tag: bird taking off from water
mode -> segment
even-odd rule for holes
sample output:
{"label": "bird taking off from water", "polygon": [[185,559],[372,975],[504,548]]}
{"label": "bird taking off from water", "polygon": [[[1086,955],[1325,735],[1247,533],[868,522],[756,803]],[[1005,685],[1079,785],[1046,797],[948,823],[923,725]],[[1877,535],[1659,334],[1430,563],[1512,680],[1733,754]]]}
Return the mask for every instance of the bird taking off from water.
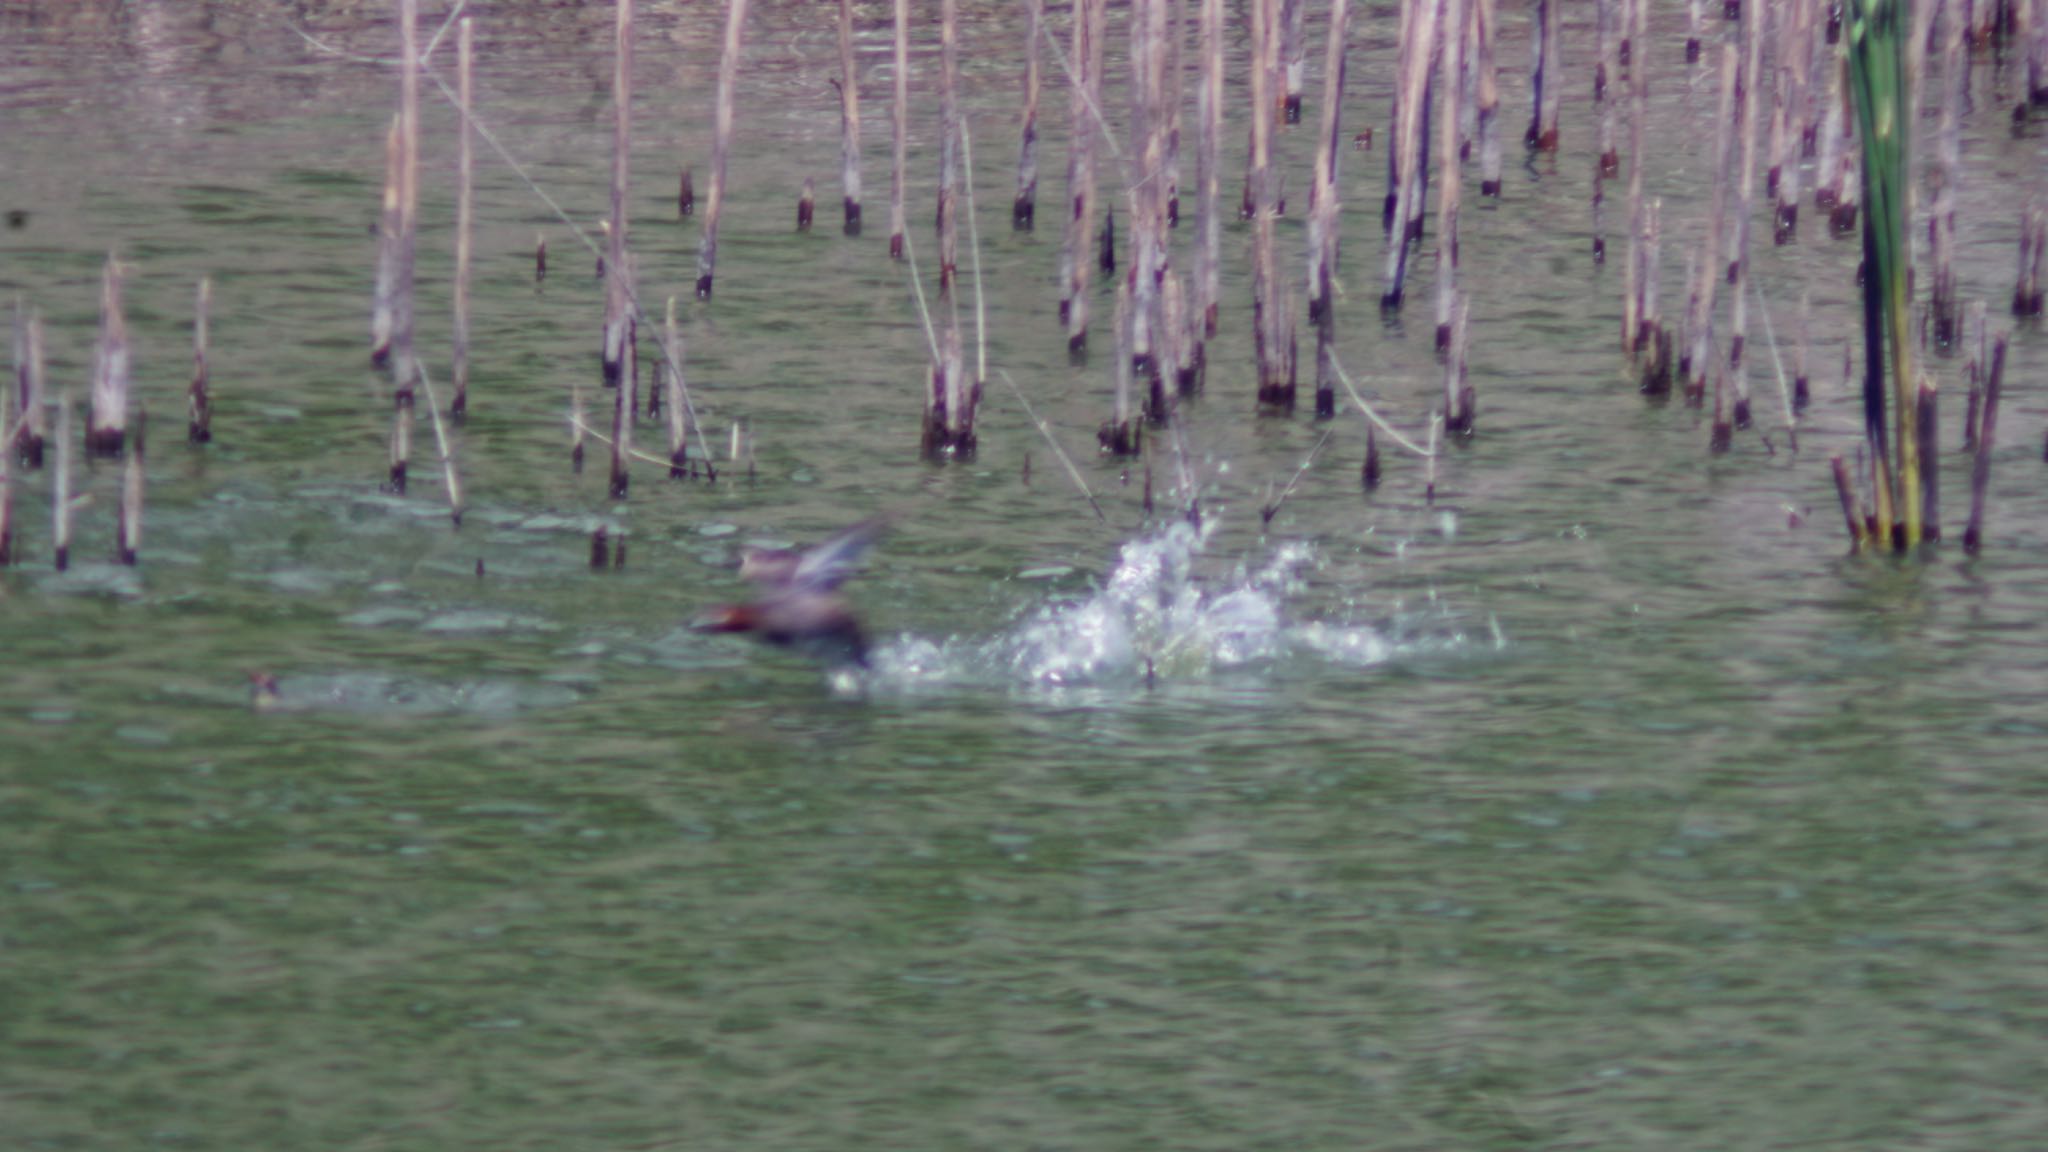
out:
{"label": "bird taking off from water", "polygon": [[882,518],[873,518],[841,531],[809,550],[749,549],[742,556],[739,573],[757,585],[760,594],[752,602],[711,608],[693,620],[692,627],[699,632],[750,632],[766,642],[829,662],[867,666],[865,635],[839,589],[886,525]]}

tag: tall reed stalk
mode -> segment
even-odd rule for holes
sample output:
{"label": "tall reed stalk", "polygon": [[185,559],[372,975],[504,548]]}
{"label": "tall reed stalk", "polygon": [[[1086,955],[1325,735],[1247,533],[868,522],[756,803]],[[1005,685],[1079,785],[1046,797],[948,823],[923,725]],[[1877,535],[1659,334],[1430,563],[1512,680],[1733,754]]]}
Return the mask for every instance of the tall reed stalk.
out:
{"label": "tall reed stalk", "polygon": [[1024,86],[1024,101],[1016,187],[1012,213],[1013,228],[1028,231],[1034,227],[1038,158],[1038,110],[1041,84],[1039,39],[1042,33],[1045,0],[1027,0],[1027,34]]}
{"label": "tall reed stalk", "polygon": [[838,34],[842,122],[841,158],[842,162],[843,235],[858,236],[861,231],[861,160],[858,73],[853,44],[852,0],[840,0]]}
{"label": "tall reed stalk", "polygon": [[209,277],[202,277],[197,286],[193,335],[193,377],[188,389],[188,442],[195,444],[209,443],[211,439],[212,403],[208,346],[211,303],[211,282]]}
{"label": "tall reed stalk", "polygon": [[634,340],[633,287],[627,280],[628,192],[630,165],[634,0],[617,0],[615,19],[613,102],[614,106],[608,247],[605,263],[605,313],[601,361],[604,386],[618,387],[629,356],[628,345]]}
{"label": "tall reed stalk", "polygon": [[458,24],[458,97],[462,114],[458,128],[457,197],[451,374],[452,392],[450,414],[458,419],[466,415],[469,383],[470,299],[474,215],[472,102],[473,18],[463,17]]}
{"label": "tall reed stalk", "polygon": [[[1922,539],[1922,497],[1911,335],[1911,258],[1908,210],[1913,102],[1905,55],[1910,26],[1904,0],[1849,0],[1848,47],[1850,81],[1863,150],[1864,228],[1865,426],[1873,460],[1876,536],[1899,551],[1915,547]],[[1891,350],[1891,420],[1886,422],[1886,345]]]}
{"label": "tall reed stalk", "polygon": [[1341,189],[1338,180],[1338,164],[1341,153],[1341,112],[1346,69],[1346,51],[1350,12],[1349,0],[1331,0],[1326,49],[1325,86],[1308,218],[1308,288],[1310,321],[1316,325],[1317,345],[1316,415],[1321,419],[1335,415],[1335,344],[1334,289],[1339,251]]}
{"label": "tall reed stalk", "polygon": [[[1462,92],[1462,51],[1467,10],[1465,0],[1443,0],[1445,25],[1443,37],[1440,124],[1441,131],[1437,263],[1436,349],[1447,353],[1451,350],[1454,308],[1459,299],[1458,282],[1459,242],[1458,229],[1461,176],[1459,139],[1459,103]],[[1459,418],[1455,409],[1447,409],[1447,417],[1455,428]]]}
{"label": "tall reed stalk", "polygon": [[902,260],[905,253],[908,73],[908,0],[895,0],[893,28],[892,177],[889,253],[892,259]]}
{"label": "tall reed stalk", "polygon": [[99,332],[96,344],[94,374],[90,394],[85,446],[89,456],[109,457],[121,455],[125,443],[130,383],[130,351],[123,299],[123,276],[119,265],[111,251],[105,262],[101,287]]}
{"label": "tall reed stalk", "polygon": [[729,0],[717,84],[711,180],[698,259],[697,298],[710,299],[713,293],[719,224],[725,195],[734,118],[735,87],[745,24],[748,0]]}
{"label": "tall reed stalk", "polygon": [[941,132],[939,185],[937,195],[936,225],[940,270],[940,296],[950,295],[957,272],[957,204],[959,177],[959,147],[960,119],[958,102],[957,29],[957,0],[940,0],[941,63],[940,78]]}

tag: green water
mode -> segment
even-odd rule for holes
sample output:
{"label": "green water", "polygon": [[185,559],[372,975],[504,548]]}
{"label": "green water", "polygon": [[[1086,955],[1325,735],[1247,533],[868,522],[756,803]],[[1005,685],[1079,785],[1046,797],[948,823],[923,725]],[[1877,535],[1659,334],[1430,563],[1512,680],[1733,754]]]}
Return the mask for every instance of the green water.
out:
{"label": "green water", "polygon": [[[139,391],[152,414],[142,566],[111,566],[116,467],[85,475],[70,573],[49,566],[47,473],[17,474],[23,562],[0,579],[0,1146],[11,1148],[2032,1148],[2048,1118],[2048,975],[2043,975],[2048,571],[2037,326],[2016,332],[1984,555],[1847,559],[1825,459],[1857,444],[1861,400],[1839,380],[1856,253],[1805,211],[1798,244],[1756,253],[1788,364],[1802,291],[1813,297],[1815,404],[1790,451],[1767,353],[1755,356],[1760,428],[1714,459],[1696,413],[1639,399],[1615,350],[1621,270],[1588,259],[1594,105],[1580,80],[1567,89],[1562,156],[1508,164],[1506,201],[1464,209],[1480,434],[1446,453],[1431,506],[1418,461],[1393,456],[1377,493],[1359,491],[1362,425],[1350,410],[1270,525],[1259,516],[1324,433],[1309,417],[1253,419],[1243,225],[1226,225],[1225,319],[1206,393],[1185,412],[1212,532],[1188,571],[1140,583],[1135,604],[1175,595],[1202,619],[1133,626],[1126,647],[1091,661],[1087,628],[1163,527],[1142,513],[1143,468],[1096,457],[1092,431],[1108,415],[1109,357],[1070,367],[1052,312],[1066,107],[1050,61],[1038,233],[1008,230],[1021,18],[975,5],[962,33],[989,299],[989,347],[1076,459],[1110,519],[1098,525],[1006,388],[990,384],[976,461],[933,466],[916,458],[924,338],[903,269],[887,261],[887,12],[862,5],[868,235],[837,235],[835,34],[826,8],[770,3],[754,15],[715,302],[682,301],[687,374],[713,440],[744,420],[758,459],[707,486],[640,471],[627,504],[568,467],[568,389],[595,384],[601,290],[565,227],[499,162],[480,165],[473,416],[455,435],[470,511],[454,531],[424,446],[408,497],[382,495],[389,387],[365,365],[386,73],[307,48],[286,13],[357,55],[394,50],[379,7],[236,4],[0,6],[0,207],[30,214],[0,236],[0,283],[45,311],[53,382],[83,397],[105,252],[127,261]],[[609,150],[609,6],[476,5],[483,117],[582,226],[604,214]],[[878,675],[849,695],[797,660],[683,627],[703,606],[744,594],[730,563],[744,543],[807,541],[881,510],[897,519],[853,593],[878,637]],[[633,207],[643,294],[688,294],[699,224],[674,218],[676,169],[706,174],[716,6],[643,3]],[[1426,257],[1399,320],[1377,315],[1383,151],[1347,156],[1342,356],[1391,418],[1415,434],[1438,395]],[[2015,78],[1981,57],[1966,135],[1960,279],[2003,328],[2019,188],[2042,186],[2044,136],[2006,121]],[[1649,186],[1665,203],[1666,315],[1702,219],[1714,93],[1679,64],[1683,12],[1659,10]],[[421,266],[421,348],[444,379],[454,117],[429,97]],[[193,283],[214,276],[215,444],[181,443]],[[1345,127],[1385,130],[1394,10],[1358,15]],[[1940,360],[1950,535],[1966,505],[1958,360]],[[926,99],[913,122],[912,238],[928,248],[935,118]],[[1504,125],[1526,116],[1525,12],[1504,4]],[[600,523],[629,541],[623,569],[590,570],[588,533]],[[819,178],[820,230],[795,235],[791,200],[805,175]],[[251,711],[247,673],[277,675],[284,707]],[[1292,187],[1306,182],[1309,131],[1282,139]],[[1568,14],[1565,52],[1591,58],[1590,11]],[[1226,134],[1225,203],[1235,203],[1242,121]],[[916,86],[934,78],[936,33],[920,33]],[[532,284],[534,234],[549,237],[551,276]],[[1164,502],[1174,459],[1155,439],[1154,480]],[[1280,229],[1293,275],[1299,215]]]}

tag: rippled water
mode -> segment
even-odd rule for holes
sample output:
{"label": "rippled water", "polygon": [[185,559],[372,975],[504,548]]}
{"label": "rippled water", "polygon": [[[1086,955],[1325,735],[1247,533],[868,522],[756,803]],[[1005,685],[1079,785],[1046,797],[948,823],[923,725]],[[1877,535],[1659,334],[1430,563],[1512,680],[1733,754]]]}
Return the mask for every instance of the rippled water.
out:
{"label": "rippled water", "polygon": [[[2038,327],[2015,333],[1987,551],[1911,562],[1846,557],[1825,456],[1854,449],[1860,404],[1836,373],[1854,319],[1854,249],[1805,220],[1798,244],[1756,254],[1782,340],[1812,295],[1816,405],[1789,451],[1767,357],[1755,381],[1763,432],[1710,459],[1696,414],[1640,401],[1614,349],[1621,275],[1588,259],[1594,106],[1573,80],[1562,156],[1509,165],[1507,199],[1464,211],[1480,435],[1447,451],[1432,505],[1416,462],[1394,456],[1378,492],[1360,492],[1361,425],[1350,411],[1269,524],[1261,515],[1323,436],[1311,419],[1253,419],[1241,225],[1226,227],[1226,326],[1186,425],[1206,514],[1202,530],[1143,513],[1144,468],[1092,456],[1110,385],[1106,356],[1071,367],[1053,320],[1055,231],[1008,231],[1020,16],[974,5],[963,33],[991,320],[988,345],[1077,460],[1109,517],[1099,526],[1007,389],[989,390],[978,460],[933,467],[916,459],[923,327],[886,245],[886,11],[863,5],[869,235],[793,234],[790,202],[806,174],[836,195],[835,46],[827,9],[768,3],[753,19],[716,301],[682,303],[689,378],[713,434],[744,420],[758,445],[754,474],[680,485],[644,472],[624,505],[567,466],[568,383],[593,383],[600,291],[564,227],[500,164],[480,168],[474,413],[457,440],[471,511],[453,531],[428,466],[405,499],[380,494],[388,398],[363,361],[387,75],[310,49],[288,20],[357,55],[392,50],[379,5],[0,3],[0,207],[29,215],[0,234],[0,284],[45,310],[54,380],[83,393],[104,253],[127,261],[140,390],[154,417],[143,566],[111,566],[115,469],[88,476],[70,573],[47,565],[47,475],[21,479],[24,565],[0,574],[0,1145],[30,1147],[1516,1148],[2033,1147],[2044,1124],[2048,982],[2042,975],[2048,576]],[[482,114],[538,181],[587,226],[606,210],[610,8],[477,3]],[[852,591],[879,641],[871,677],[835,686],[803,662],[684,626],[705,605],[744,594],[731,563],[743,546],[808,542],[877,511],[896,521]],[[634,234],[646,294],[688,293],[698,225],[673,218],[676,168],[706,168],[716,6],[643,3]],[[1343,359],[1393,420],[1416,432],[1439,390],[1426,304],[1376,315],[1382,152],[1348,156]],[[2006,118],[2017,80],[1981,57],[1965,140],[1961,280],[2003,326],[2021,189],[2043,187],[2044,136]],[[1659,9],[1649,184],[1665,201],[1667,315],[1703,212],[1711,87],[1676,63],[1684,16]],[[453,117],[428,108],[421,343],[443,376]],[[216,444],[178,442],[193,282],[215,276]],[[1394,12],[1360,14],[1345,125],[1385,127]],[[1523,6],[1505,3],[1505,124],[1526,114]],[[912,222],[928,229],[935,116],[915,116]],[[1059,196],[1064,97],[1048,98],[1042,196]],[[592,571],[587,539],[599,524],[629,543],[624,567]],[[1951,430],[1943,469],[1952,535],[1967,486]],[[1948,429],[1961,426],[1958,362],[1938,359]],[[1590,6],[1567,19],[1566,53],[1588,59]],[[1177,470],[1160,437],[1151,464],[1163,511]],[[1281,141],[1293,181],[1306,179],[1309,132]],[[250,708],[249,673],[277,676],[277,706]],[[549,237],[552,275],[532,285],[534,234]],[[922,36],[915,84],[932,80],[936,36]]]}

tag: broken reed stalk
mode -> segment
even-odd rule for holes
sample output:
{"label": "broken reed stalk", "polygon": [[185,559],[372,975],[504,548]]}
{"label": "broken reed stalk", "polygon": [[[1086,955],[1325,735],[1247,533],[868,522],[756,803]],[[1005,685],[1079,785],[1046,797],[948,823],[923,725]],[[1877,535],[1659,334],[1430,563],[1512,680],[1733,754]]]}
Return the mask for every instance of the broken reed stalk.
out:
{"label": "broken reed stalk", "polygon": [[419,166],[419,55],[417,34],[418,0],[399,0],[400,28],[399,195],[391,307],[392,323],[389,359],[394,372],[394,405],[410,409],[413,403],[418,371],[415,343],[415,272]]}
{"label": "broken reed stalk", "polygon": [[1132,293],[1128,282],[1120,281],[1116,285],[1113,323],[1116,337],[1112,417],[1099,430],[1098,439],[1101,449],[1117,457],[1138,454],[1142,433],[1132,417],[1133,338]]}
{"label": "broken reed stalk", "polygon": [[815,182],[812,177],[806,176],[801,186],[797,212],[797,232],[808,232],[811,228],[814,219],[815,207]]}
{"label": "broken reed stalk", "polygon": [[610,189],[609,245],[605,260],[605,308],[601,354],[602,378],[605,388],[618,387],[626,370],[630,344],[635,341],[632,295],[626,256],[628,231],[627,204],[630,168],[634,0],[617,0],[615,26],[613,147]]}
{"label": "broken reed stalk", "polygon": [[145,472],[146,408],[138,404],[130,447],[123,465],[122,492],[117,511],[117,536],[116,562],[126,566],[134,566],[138,561],[143,525],[143,512],[145,492]]}
{"label": "broken reed stalk", "polygon": [[1928,544],[1941,540],[1938,468],[1939,453],[1938,390],[1932,377],[1922,372],[1916,389],[1918,449],[1921,469],[1922,537]]}
{"label": "broken reed stalk", "polygon": [[1702,0],[1689,0],[1688,11],[1688,32],[1685,47],[1685,58],[1688,63],[1695,63],[1700,59],[1702,48]]}
{"label": "broken reed stalk", "polygon": [[941,60],[940,83],[941,127],[940,167],[936,217],[939,263],[939,291],[942,299],[950,294],[957,271],[957,248],[958,142],[960,121],[957,93],[957,0],[941,0]]}
{"label": "broken reed stalk", "polygon": [[94,375],[90,393],[85,445],[89,457],[118,457],[123,450],[130,385],[130,353],[122,294],[122,273],[114,255],[110,252],[104,266],[101,286],[99,328],[96,345]]}
{"label": "broken reed stalk", "polygon": [[14,457],[13,444],[18,431],[14,413],[15,403],[15,390],[11,383],[0,389],[0,568],[13,563],[13,551],[15,494],[13,477]]}
{"label": "broken reed stalk", "polygon": [[1988,307],[1982,300],[1970,302],[1966,310],[1966,346],[1967,354],[1965,376],[1968,382],[1967,400],[1961,443],[1963,451],[1972,451],[1975,447],[1985,371],[1988,365],[1988,344],[1987,331]]}
{"label": "broken reed stalk", "polygon": [[0,445],[0,450],[15,454],[28,470],[42,468],[48,427],[42,321],[39,310],[28,309],[17,297],[16,316],[16,391],[19,407],[18,427],[8,444]]}
{"label": "broken reed stalk", "polygon": [[1282,82],[1282,117],[1286,124],[1301,123],[1305,74],[1306,41],[1304,26],[1307,0],[1280,0],[1278,19],[1278,52]]}
{"label": "broken reed stalk", "polygon": [[1599,140],[1600,150],[1596,171],[1596,192],[1600,181],[1619,174],[1619,157],[1616,140],[1617,98],[1609,93],[1610,86],[1620,82],[1617,41],[1624,32],[1618,26],[1625,15],[1616,11],[1617,0],[1600,0],[1596,17],[1599,33],[1599,52],[1595,83],[1595,97],[1600,106]]}
{"label": "broken reed stalk", "polygon": [[545,281],[547,273],[547,248],[544,234],[536,233],[534,266],[536,287]]}
{"label": "broken reed stalk", "polygon": [[[1625,266],[1622,349],[1632,361],[1637,357],[1651,322],[1643,299],[1649,288],[1646,245],[1647,222],[1643,200],[1644,168],[1644,138],[1648,99],[1648,69],[1643,63],[1631,66],[1630,77],[1631,119],[1629,128],[1630,160],[1628,211],[1630,246],[1628,262]],[[1636,0],[1631,6],[1632,19],[1631,42],[1645,43],[1647,0]]]}
{"label": "broken reed stalk", "polygon": [[1147,399],[1142,405],[1148,417],[1158,423],[1166,417],[1161,370],[1161,283],[1166,273],[1165,118],[1163,112],[1167,0],[1132,0],[1130,8],[1132,154],[1136,163],[1128,193],[1131,210],[1132,309],[1128,339],[1133,372],[1143,376]]}
{"label": "broken reed stalk", "polygon": [[1291,324],[1282,292],[1275,249],[1276,191],[1270,166],[1273,125],[1272,70],[1279,19],[1278,0],[1255,0],[1248,11],[1252,26],[1251,142],[1252,166],[1248,174],[1254,205],[1253,234],[1253,326],[1258,405],[1291,413],[1296,400],[1291,355],[1285,348],[1291,341]]}
{"label": "broken reed stalk", "polygon": [[1180,155],[1184,77],[1182,55],[1186,31],[1183,9],[1184,0],[1164,0],[1166,7],[1166,45],[1159,100],[1163,108],[1164,185],[1161,191],[1167,226],[1176,229],[1179,223]]}
{"label": "broken reed stalk", "polygon": [[[1035,425],[1088,503],[1100,522],[1107,524],[1107,518],[1075,463],[1053,435],[1050,426],[1036,414],[1025,395],[1007,371],[999,368],[996,373],[1008,386],[1016,397],[1027,417]],[[1028,483],[1029,458],[1027,453],[1026,460],[1026,474]]]}
{"label": "broken reed stalk", "polygon": [[1971,478],[1972,490],[1971,510],[1964,537],[1964,551],[1973,555],[1980,552],[1983,544],[1983,525],[1986,506],[1992,453],[1995,443],[1995,430],[2004,366],[2007,354],[2008,338],[2002,334],[1994,341],[1984,392]]}
{"label": "broken reed stalk", "polygon": [[685,167],[680,172],[677,198],[679,218],[688,217],[694,214],[696,199],[691,168]]}
{"label": "broken reed stalk", "polygon": [[861,233],[861,204],[860,121],[857,65],[853,45],[852,0],[839,0],[839,37],[842,138],[841,148],[843,205],[843,234],[850,237]]}
{"label": "broken reed stalk", "polygon": [[1740,103],[1741,158],[1737,183],[1737,217],[1734,224],[1727,270],[1730,285],[1731,333],[1729,344],[1729,377],[1734,389],[1733,422],[1736,429],[1747,429],[1751,423],[1751,408],[1746,365],[1744,359],[1747,331],[1748,294],[1745,290],[1749,259],[1757,142],[1756,124],[1760,94],[1756,87],[1762,74],[1761,50],[1764,13],[1761,5],[1751,4],[1744,22],[1745,57],[1738,99]]}
{"label": "broken reed stalk", "polygon": [[55,570],[61,572],[68,568],[71,524],[72,399],[67,387],[59,399],[54,426],[56,445],[52,492],[52,531]]}
{"label": "broken reed stalk", "polygon": [[892,176],[889,254],[892,259],[902,260],[905,252],[908,72],[908,0],[895,0],[894,6],[892,134]]}
{"label": "broken reed stalk", "polygon": [[1338,259],[1340,187],[1337,180],[1341,141],[1340,114],[1346,69],[1346,51],[1349,22],[1349,0],[1332,0],[1326,49],[1325,88],[1308,217],[1309,315],[1317,334],[1316,417],[1328,418],[1334,415],[1335,387],[1332,360],[1335,348],[1334,287]]}
{"label": "broken reed stalk", "polygon": [[661,377],[667,397],[667,413],[669,425],[670,460],[670,479],[681,479],[688,475],[687,441],[688,425],[681,373],[684,348],[678,329],[676,315],[677,300],[674,296],[667,297],[664,329],[666,353],[661,370]]}
{"label": "broken reed stalk", "polygon": [[1094,165],[1095,127],[1091,120],[1101,84],[1098,63],[1102,56],[1100,41],[1105,30],[1105,0],[1079,0],[1075,12],[1070,99],[1071,128],[1068,179],[1069,218],[1060,261],[1063,285],[1060,314],[1066,328],[1070,357],[1084,354],[1087,341],[1090,265],[1088,246],[1093,237],[1096,182]]}
{"label": "broken reed stalk", "polygon": [[[1194,312],[1199,314],[1204,342],[1216,334],[1219,315],[1220,289],[1220,159],[1223,86],[1223,0],[1200,0],[1199,37],[1202,55],[1201,76],[1197,93],[1198,117],[1200,121],[1197,151],[1200,234],[1196,255]],[[1206,358],[1201,344],[1197,345],[1196,355]]]}
{"label": "broken reed stalk", "polygon": [[450,413],[455,419],[465,418],[467,409],[469,370],[471,265],[473,252],[474,195],[473,188],[473,143],[469,112],[472,106],[473,18],[463,17],[458,24],[457,91],[463,114],[458,125],[457,206],[451,371],[452,390]]}
{"label": "broken reed stalk", "polygon": [[2018,273],[2012,308],[2014,316],[2027,317],[2041,316],[2044,311],[2044,265],[2048,265],[2048,207],[2037,201],[2023,210],[2020,229]]}
{"label": "broken reed stalk", "polygon": [[1791,240],[1796,229],[1800,174],[1799,157],[1793,150],[1793,139],[1798,130],[1799,111],[1804,97],[1807,60],[1811,53],[1812,5],[1801,0],[1793,4],[1790,33],[1781,40],[1774,85],[1770,145],[1770,162],[1766,182],[1767,193],[1774,197],[1773,244],[1782,246]]}
{"label": "broken reed stalk", "polygon": [[377,248],[371,326],[371,364],[382,369],[389,361],[394,325],[393,311],[398,271],[398,243],[402,225],[400,206],[402,191],[402,152],[403,112],[395,114],[387,130],[385,140],[386,173],[381,196],[381,208],[377,232]]}
{"label": "broken reed stalk", "polygon": [[1830,466],[1851,544],[1851,552],[1860,551],[1866,542],[1866,521],[1859,508],[1854,484],[1847,464],[1841,454],[1837,453],[1830,457]]}
{"label": "broken reed stalk", "polygon": [[736,78],[741,50],[748,0],[729,0],[717,85],[711,180],[698,259],[697,298],[707,300],[712,297],[717,251],[717,235],[724,198],[733,125]]}
{"label": "broken reed stalk", "polygon": [[193,335],[193,377],[188,389],[188,442],[195,444],[209,443],[211,439],[210,425],[212,412],[208,350],[211,295],[210,277],[202,277],[197,286]]}
{"label": "broken reed stalk", "polygon": [[1402,304],[1409,249],[1417,237],[1407,223],[1418,216],[1416,201],[1425,193],[1420,177],[1427,126],[1425,118],[1431,69],[1435,52],[1438,5],[1424,2],[1409,23],[1410,38],[1401,79],[1395,147],[1398,152],[1391,210],[1385,219],[1389,240],[1385,288],[1381,300],[1382,309],[1398,310]]}
{"label": "broken reed stalk", "polygon": [[[608,493],[614,500],[627,498],[630,478],[627,469],[626,455],[631,449],[632,428],[638,409],[638,373],[636,364],[621,372],[616,386],[612,428],[613,453]],[[632,258],[629,254],[613,273],[615,277],[626,278],[631,276]]]}
{"label": "broken reed stalk", "polygon": [[[1909,27],[1901,0],[1850,0],[1849,61],[1863,156],[1864,188],[1869,200],[1864,226],[1865,426],[1873,457],[1877,538],[1902,552],[1919,544],[1922,537],[1922,498],[1910,318],[1911,256],[1909,238],[1911,80],[1904,63]],[[1893,396],[1891,429],[1885,427],[1885,343],[1890,343]],[[1893,447],[1899,456],[1895,474],[1890,460]]]}
{"label": "broken reed stalk", "polygon": [[[1027,231],[1034,229],[1037,180],[1038,148],[1037,120],[1041,81],[1039,44],[1044,14],[1044,0],[1027,0],[1028,29],[1024,83],[1024,103],[1015,197],[1013,201],[1012,224],[1016,230]],[[850,0],[842,0],[842,4],[850,4]]]}
{"label": "broken reed stalk", "polygon": [[1961,14],[1952,5],[1942,23],[1943,75],[1940,122],[1936,139],[1936,188],[1928,225],[1929,255],[1934,271],[1928,318],[1935,347],[1948,349],[1961,339],[1963,314],[1954,262],[1956,243],[1956,201],[1961,181],[1960,137],[1963,101],[1967,94],[1962,87],[1964,55]]}
{"label": "broken reed stalk", "polygon": [[1532,120],[1525,134],[1525,145],[1538,151],[1555,152],[1559,145],[1559,117],[1563,80],[1563,71],[1558,46],[1558,28],[1563,0],[1536,0],[1537,6],[1532,37]]}
{"label": "broken reed stalk", "polygon": [[[973,169],[971,149],[971,134],[964,119],[960,125],[962,171],[974,282],[977,355],[974,373],[969,383],[963,372],[948,403],[949,437],[956,453],[964,457],[972,457],[977,445],[975,420],[987,373],[987,338],[986,305],[973,192]],[[956,308],[954,326],[958,328]]]}
{"label": "broken reed stalk", "polygon": [[1697,262],[1695,282],[1686,320],[1691,345],[1682,360],[1681,373],[1686,376],[1688,399],[1701,398],[1710,374],[1715,288],[1721,277],[1722,223],[1725,218],[1735,128],[1738,123],[1738,49],[1732,41],[1723,44],[1717,137],[1714,166],[1707,175],[1713,185],[1702,258]]}
{"label": "broken reed stalk", "polygon": [[1643,273],[1639,281],[1642,300],[1638,352],[1641,357],[1640,392],[1652,397],[1667,397],[1674,382],[1675,342],[1672,334],[1663,327],[1659,308],[1661,269],[1661,200],[1652,200],[1645,210],[1642,249]]}
{"label": "broken reed stalk", "polygon": [[1448,434],[1469,437],[1475,432],[1476,416],[1476,393],[1469,381],[1467,354],[1470,296],[1461,293],[1454,302],[1449,343],[1446,348],[1444,378],[1445,386],[1445,427]]}
{"label": "broken reed stalk", "polygon": [[1476,49],[1475,61],[1476,130],[1481,172],[1480,194],[1484,197],[1500,198],[1502,192],[1498,81],[1496,58],[1497,25],[1496,0],[1476,0],[1474,42]]}
{"label": "broken reed stalk", "polygon": [[573,473],[578,474],[582,472],[585,456],[586,412],[580,383],[572,377],[571,388],[570,420],[572,432],[571,464]]}
{"label": "broken reed stalk", "polygon": [[[439,459],[442,466],[445,487],[453,526],[460,529],[464,510],[464,502],[454,454],[437,399],[434,394],[430,376],[422,364],[420,372],[420,384],[425,393]],[[410,418],[410,410],[405,414]]]}
{"label": "broken reed stalk", "polygon": [[[1451,349],[1454,314],[1460,298],[1457,285],[1459,254],[1458,226],[1461,179],[1459,136],[1459,103],[1462,92],[1462,31],[1466,15],[1465,0],[1443,0],[1445,27],[1442,56],[1440,127],[1441,131],[1437,263],[1437,324],[1434,344],[1441,353]],[[1454,429],[1457,424],[1456,408],[1449,409]]]}

